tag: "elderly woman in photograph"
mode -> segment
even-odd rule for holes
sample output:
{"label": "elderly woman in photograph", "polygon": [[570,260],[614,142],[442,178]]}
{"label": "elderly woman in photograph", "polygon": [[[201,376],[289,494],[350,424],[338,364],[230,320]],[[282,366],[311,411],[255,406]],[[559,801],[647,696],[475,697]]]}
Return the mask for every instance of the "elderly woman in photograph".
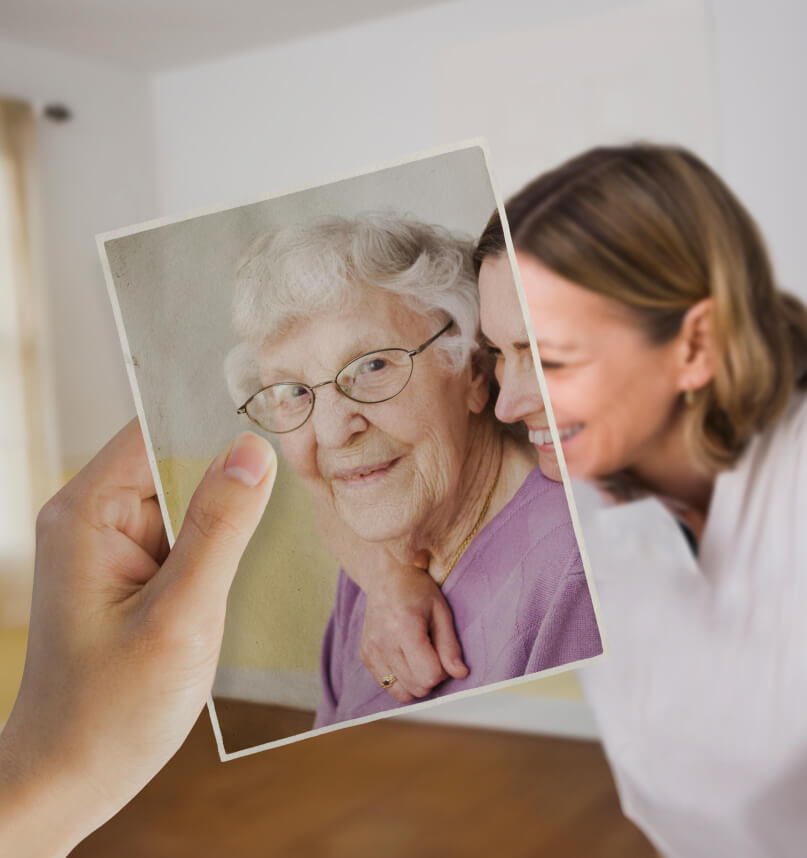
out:
{"label": "elderly woman in photograph", "polygon": [[436,686],[429,698],[516,677],[601,653],[601,642],[562,486],[545,478],[537,467],[534,447],[506,432],[494,417],[490,393],[490,360],[479,344],[479,300],[470,242],[411,219],[376,214],[353,219],[331,218],[263,237],[254,244],[238,271],[233,321],[242,341],[228,357],[228,383],[244,414],[278,439],[287,462],[314,496],[327,545],[342,562],[333,609],[322,646],[323,699],[315,726],[343,721],[401,705],[391,693],[398,679],[394,663],[372,676],[360,661],[359,649],[367,599],[349,575],[353,552],[376,548],[395,563],[422,567],[440,585],[451,608],[468,669]]}

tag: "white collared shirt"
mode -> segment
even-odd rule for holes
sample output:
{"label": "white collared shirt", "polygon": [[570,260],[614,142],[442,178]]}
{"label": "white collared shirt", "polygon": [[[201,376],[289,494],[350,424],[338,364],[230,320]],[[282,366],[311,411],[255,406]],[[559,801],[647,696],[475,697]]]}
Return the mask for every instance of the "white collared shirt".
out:
{"label": "white collared shirt", "polygon": [[625,811],[668,858],[792,858],[807,856],[807,397],[799,395],[773,430],[753,441],[736,467],[717,478],[698,557],[694,557],[678,524],[655,499],[594,511],[584,499],[580,512],[600,604],[607,658],[579,671],[587,700],[594,709]]}

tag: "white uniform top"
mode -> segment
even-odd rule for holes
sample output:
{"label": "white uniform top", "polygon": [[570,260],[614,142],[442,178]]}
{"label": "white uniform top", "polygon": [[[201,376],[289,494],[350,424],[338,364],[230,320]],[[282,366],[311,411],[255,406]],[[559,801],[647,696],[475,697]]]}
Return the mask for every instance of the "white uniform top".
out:
{"label": "white uniform top", "polygon": [[647,500],[593,512],[581,508],[581,518],[600,604],[607,658],[580,671],[586,697],[595,712],[626,816],[634,820],[663,854],[672,858],[802,858],[807,855],[807,397],[799,395],[773,430],[754,440],[734,470],[718,476],[697,560],[678,525],[657,500]]}

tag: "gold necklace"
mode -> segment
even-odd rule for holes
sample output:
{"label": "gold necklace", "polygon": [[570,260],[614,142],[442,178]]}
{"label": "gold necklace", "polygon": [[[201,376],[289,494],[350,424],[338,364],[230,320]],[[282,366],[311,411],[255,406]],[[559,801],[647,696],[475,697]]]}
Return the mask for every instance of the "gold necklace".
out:
{"label": "gold necklace", "polygon": [[471,530],[464,539],[450,560],[448,567],[444,574],[436,582],[439,587],[441,587],[452,571],[461,556],[477,533],[483,520],[488,512],[493,495],[497,486],[504,455],[504,445],[502,442],[502,447],[495,478],[486,498],[481,511],[476,521]]}

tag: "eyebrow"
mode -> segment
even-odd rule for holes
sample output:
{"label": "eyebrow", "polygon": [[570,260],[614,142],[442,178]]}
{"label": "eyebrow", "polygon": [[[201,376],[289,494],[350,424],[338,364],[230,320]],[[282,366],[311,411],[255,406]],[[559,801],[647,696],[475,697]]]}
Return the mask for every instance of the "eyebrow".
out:
{"label": "eyebrow", "polygon": [[[393,348],[408,350],[410,347],[399,345],[389,345],[385,346],[373,345],[378,337],[373,334],[359,340],[360,344],[354,352],[353,348],[345,351],[352,355],[344,359],[334,371],[334,375],[354,360],[366,354]],[[292,373],[282,367],[278,369],[272,368],[263,376],[277,376],[276,380],[266,382],[266,385],[285,382],[295,382],[317,384],[325,379],[319,378],[309,382],[303,381],[304,373]]]}
{"label": "eyebrow", "polygon": [[575,350],[576,346],[570,343],[565,343],[561,341],[543,340],[536,340],[536,344],[539,350],[542,348],[547,348],[563,351]]}
{"label": "eyebrow", "polygon": [[[528,349],[530,348],[530,344],[528,340],[517,340],[510,343],[511,347],[517,350]],[[483,334],[482,339],[483,345],[489,348],[501,350],[499,346]]]}

